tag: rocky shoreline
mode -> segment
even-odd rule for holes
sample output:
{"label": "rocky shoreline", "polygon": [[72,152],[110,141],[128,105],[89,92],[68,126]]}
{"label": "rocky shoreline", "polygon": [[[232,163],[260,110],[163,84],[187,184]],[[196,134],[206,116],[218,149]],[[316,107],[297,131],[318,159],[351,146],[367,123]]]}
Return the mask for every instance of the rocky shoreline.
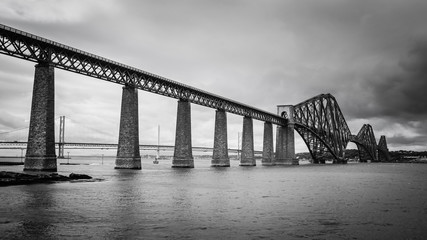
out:
{"label": "rocky shoreline", "polygon": [[49,173],[31,174],[21,173],[6,171],[0,171],[0,186],[22,185],[40,183],[50,183],[67,181],[80,180],[94,180],[91,176],[83,174],[78,174],[72,173],[68,176],[61,175],[57,173]]}

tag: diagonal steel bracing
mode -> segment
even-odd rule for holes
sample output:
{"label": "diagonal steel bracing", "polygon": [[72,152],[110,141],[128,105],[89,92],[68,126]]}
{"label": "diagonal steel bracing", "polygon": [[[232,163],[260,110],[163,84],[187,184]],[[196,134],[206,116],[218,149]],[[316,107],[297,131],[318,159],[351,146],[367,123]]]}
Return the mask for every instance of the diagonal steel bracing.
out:
{"label": "diagonal steel bracing", "polygon": [[281,125],[286,125],[286,119],[276,115],[220,96],[195,88],[180,83],[145,71],[132,67],[98,56],[31,34],[0,24],[0,53],[34,62],[47,62],[51,63],[58,68],[92,77],[119,84],[132,86],[138,89],[173,98],[187,100],[192,103],[216,109],[221,109],[231,113]]}
{"label": "diagonal steel bracing", "polygon": [[346,147],[349,141],[351,133],[335,98],[330,94],[321,94],[305,101],[294,106],[294,111],[295,129],[301,136],[305,142],[312,156],[314,163],[324,163],[325,159],[328,158],[333,157],[335,163],[345,162],[344,157]]}
{"label": "diagonal steel bracing", "polygon": [[386,161],[387,162],[391,161],[391,158],[387,144],[386,139],[384,135],[383,134],[380,138],[378,145],[378,161],[382,162]]}
{"label": "diagonal steel bracing", "polygon": [[364,124],[356,136],[352,136],[350,140],[356,144],[358,148],[359,154],[359,158],[360,162],[366,162],[370,160],[374,162],[378,161],[377,152],[377,146],[374,133],[371,125],[367,124]]}

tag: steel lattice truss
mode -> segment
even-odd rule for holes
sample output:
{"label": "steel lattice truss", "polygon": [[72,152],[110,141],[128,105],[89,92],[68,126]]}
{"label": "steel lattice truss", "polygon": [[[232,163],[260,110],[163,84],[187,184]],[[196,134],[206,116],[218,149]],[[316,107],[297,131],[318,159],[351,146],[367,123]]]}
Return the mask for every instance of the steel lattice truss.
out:
{"label": "steel lattice truss", "polygon": [[385,162],[383,161],[389,162],[391,159],[389,151],[387,144],[386,139],[384,135],[383,134],[380,138],[378,145],[378,161],[383,162]]}
{"label": "steel lattice truss", "polygon": [[173,98],[186,100],[192,103],[216,109],[221,109],[234,114],[251,117],[263,121],[271,122],[275,124],[282,125],[287,124],[286,119],[271,113],[266,112],[238,102],[188,86],[172,80],[101,57],[37,36],[22,31],[0,24],[0,53],[35,62],[45,62],[53,64],[54,67],[81,74],[111,82],[119,84],[132,86],[138,89]]}
{"label": "steel lattice truss", "polygon": [[367,162],[367,160],[370,160],[374,162],[378,161],[377,152],[377,146],[374,133],[371,125],[367,124],[364,124],[356,136],[352,136],[350,140],[350,141],[355,142],[357,146],[359,151],[359,156],[360,162]]}
{"label": "steel lattice truss", "polygon": [[324,163],[325,159],[332,156],[335,163],[345,162],[344,157],[346,147],[349,141],[351,133],[335,98],[330,94],[321,94],[294,106],[294,114],[295,128],[305,142],[312,156],[314,163]]}

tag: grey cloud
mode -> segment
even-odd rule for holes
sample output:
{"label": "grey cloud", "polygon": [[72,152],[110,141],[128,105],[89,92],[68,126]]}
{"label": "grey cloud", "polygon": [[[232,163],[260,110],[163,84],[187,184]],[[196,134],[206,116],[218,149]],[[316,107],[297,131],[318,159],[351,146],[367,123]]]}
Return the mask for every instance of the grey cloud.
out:
{"label": "grey cloud", "polygon": [[401,146],[411,146],[412,149],[415,149],[421,151],[425,150],[427,146],[426,141],[427,143],[427,139],[425,136],[413,137],[397,136],[387,137],[387,143],[389,147],[396,148],[396,147],[401,148]]}
{"label": "grey cloud", "polygon": [[7,113],[8,112],[3,112],[0,116],[0,132],[5,132],[22,128],[28,127],[28,123],[22,120],[21,116],[17,116]]}
{"label": "grey cloud", "polygon": [[376,114],[400,119],[421,118],[427,117],[427,103],[426,99],[427,85],[427,41],[421,41],[414,44],[408,52],[400,60],[398,65],[390,72],[385,73],[370,81],[373,94],[373,100],[375,107]]}
{"label": "grey cloud", "polygon": [[[157,1],[127,1],[107,2],[116,9],[106,8],[97,9],[93,4],[83,11],[77,9],[79,18],[72,21],[49,21],[35,22],[22,18],[0,18],[4,23],[47,38],[136,67],[272,112],[277,104],[295,104],[321,93],[332,93],[337,99],[347,120],[363,119],[375,126],[377,117],[387,121],[375,127],[379,132],[387,134],[387,126],[412,120],[426,119],[426,107],[422,90],[426,89],[425,78],[425,42],[421,36],[425,31],[427,2],[412,0],[400,1],[388,0],[352,1],[318,0],[296,1]],[[57,73],[57,111],[66,114],[76,115],[83,118],[85,114],[94,114],[117,124],[120,88],[108,87],[93,79],[75,80],[81,76]],[[141,138],[142,142],[156,138],[151,130],[160,123],[167,142],[173,143],[176,108],[175,100],[159,103],[158,98],[141,94],[141,103],[150,105],[141,107],[141,123],[148,135]],[[213,111],[194,108],[194,123],[203,128],[203,123],[214,118]],[[230,125],[240,130],[241,117],[230,117]],[[2,72],[19,72],[20,64],[11,64],[11,69],[0,68]],[[197,141],[207,143],[211,141],[212,130],[206,137],[198,134]],[[97,119],[89,119],[100,128],[112,128],[114,124],[99,123]],[[427,136],[427,131],[419,126],[407,126],[413,130]],[[391,140],[394,145],[401,141],[403,147],[411,144],[396,137]],[[0,57],[1,65],[9,63],[9,57]],[[92,89],[98,89],[96,97],[90,96]],[[26,76],[31,79],[34,72],[32,68]],[[16,101],[11,95],[7,95],[7,100]],[[409,39],[418,39],[411,46]]]}

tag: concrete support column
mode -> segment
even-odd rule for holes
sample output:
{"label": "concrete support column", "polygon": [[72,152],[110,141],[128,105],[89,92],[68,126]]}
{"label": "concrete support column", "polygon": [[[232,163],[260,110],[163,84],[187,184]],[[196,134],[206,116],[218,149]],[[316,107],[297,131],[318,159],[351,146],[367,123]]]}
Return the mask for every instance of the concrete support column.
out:
{"label": "concrete support column", "polygon": [[273,139],[273,132],[272,123],[270,122],[265,122],[264,125],[263,147],[262,164],[263,165],[274,165],[274,158]]}
{"label": "concrete support column", "polygon": [[285,126],[278,126],[277,130],[276,149],[276,153],[275,164],[278,165],[299,165],[298,161],[295,156],[295,152],[294,129],[294,124],[290,123],[289,123]]}
{"label": "concrete support column", "polygon": [[295,156],[295,151],[294,128],[294,105],[277,105],[278,112],[277,114],[289,120],[285,126],[278,126],[277,136],[276,155],[276,164],[283,165],[298,165],[299,163]]}
{"label": "concrete support column", "polygon": [[285,164],[299,165],[299,162],[295,155],[295,147],[294,128],[294,124],[292,123],[288,123],[286,127],[284,127],[284,135],[285,157],[284,155],[285,160]]}
{"label": "concrete support column", "polygon": [[126,85],[123,89],[122,94],[121,113],[120,122],[119,137],[117,155],[115,163],[115,169],[141,169],[141,159],[139,145],[139,137],[138,114],[138,93],[137,89]]}
{"label": "concrete support column", "polygon": [[176,132],[175,142],[174,155],[172,163],[172,168],[194,168],[194,160],[192,154],[191,129],[191,108],[190,103],[186,100],[181,100],[181,98],[178,102]]}
{"label": "concrete support column", "polygon": [[243,124],[242,143],[242,150],[241,157],[240,166],[256,166],[256,162],[254,156],[254,151],[253,130],[253,121],[251,117],[249,117],[245,116],[243,120]]}
{"label": "concrete support column", "polygon": [[213,158],[211,162],[211,167],[230,167],[230,162],[228,154],[227,131],[227,118],[225,110],[216,110],[215,123],[214,141],[213,154]]}
{"label": "concrete support column", "polygon": [[24,166],[24,171],[57,171],[57,160],[55,152],[55,133],[54,128],[55,124],[54,115],[54,67],[48,63],[40,63],[35,66],[35,70],[33,90],[28,142]]}
{"label": "concrete support column", "polygon": [[284,136],[284,127],[282,126],[277,126],[276,131],[276,150],[275,159],[274,161],[276,165],[283,165],[285,161],[285,152],[284,141],[285,143]]}

